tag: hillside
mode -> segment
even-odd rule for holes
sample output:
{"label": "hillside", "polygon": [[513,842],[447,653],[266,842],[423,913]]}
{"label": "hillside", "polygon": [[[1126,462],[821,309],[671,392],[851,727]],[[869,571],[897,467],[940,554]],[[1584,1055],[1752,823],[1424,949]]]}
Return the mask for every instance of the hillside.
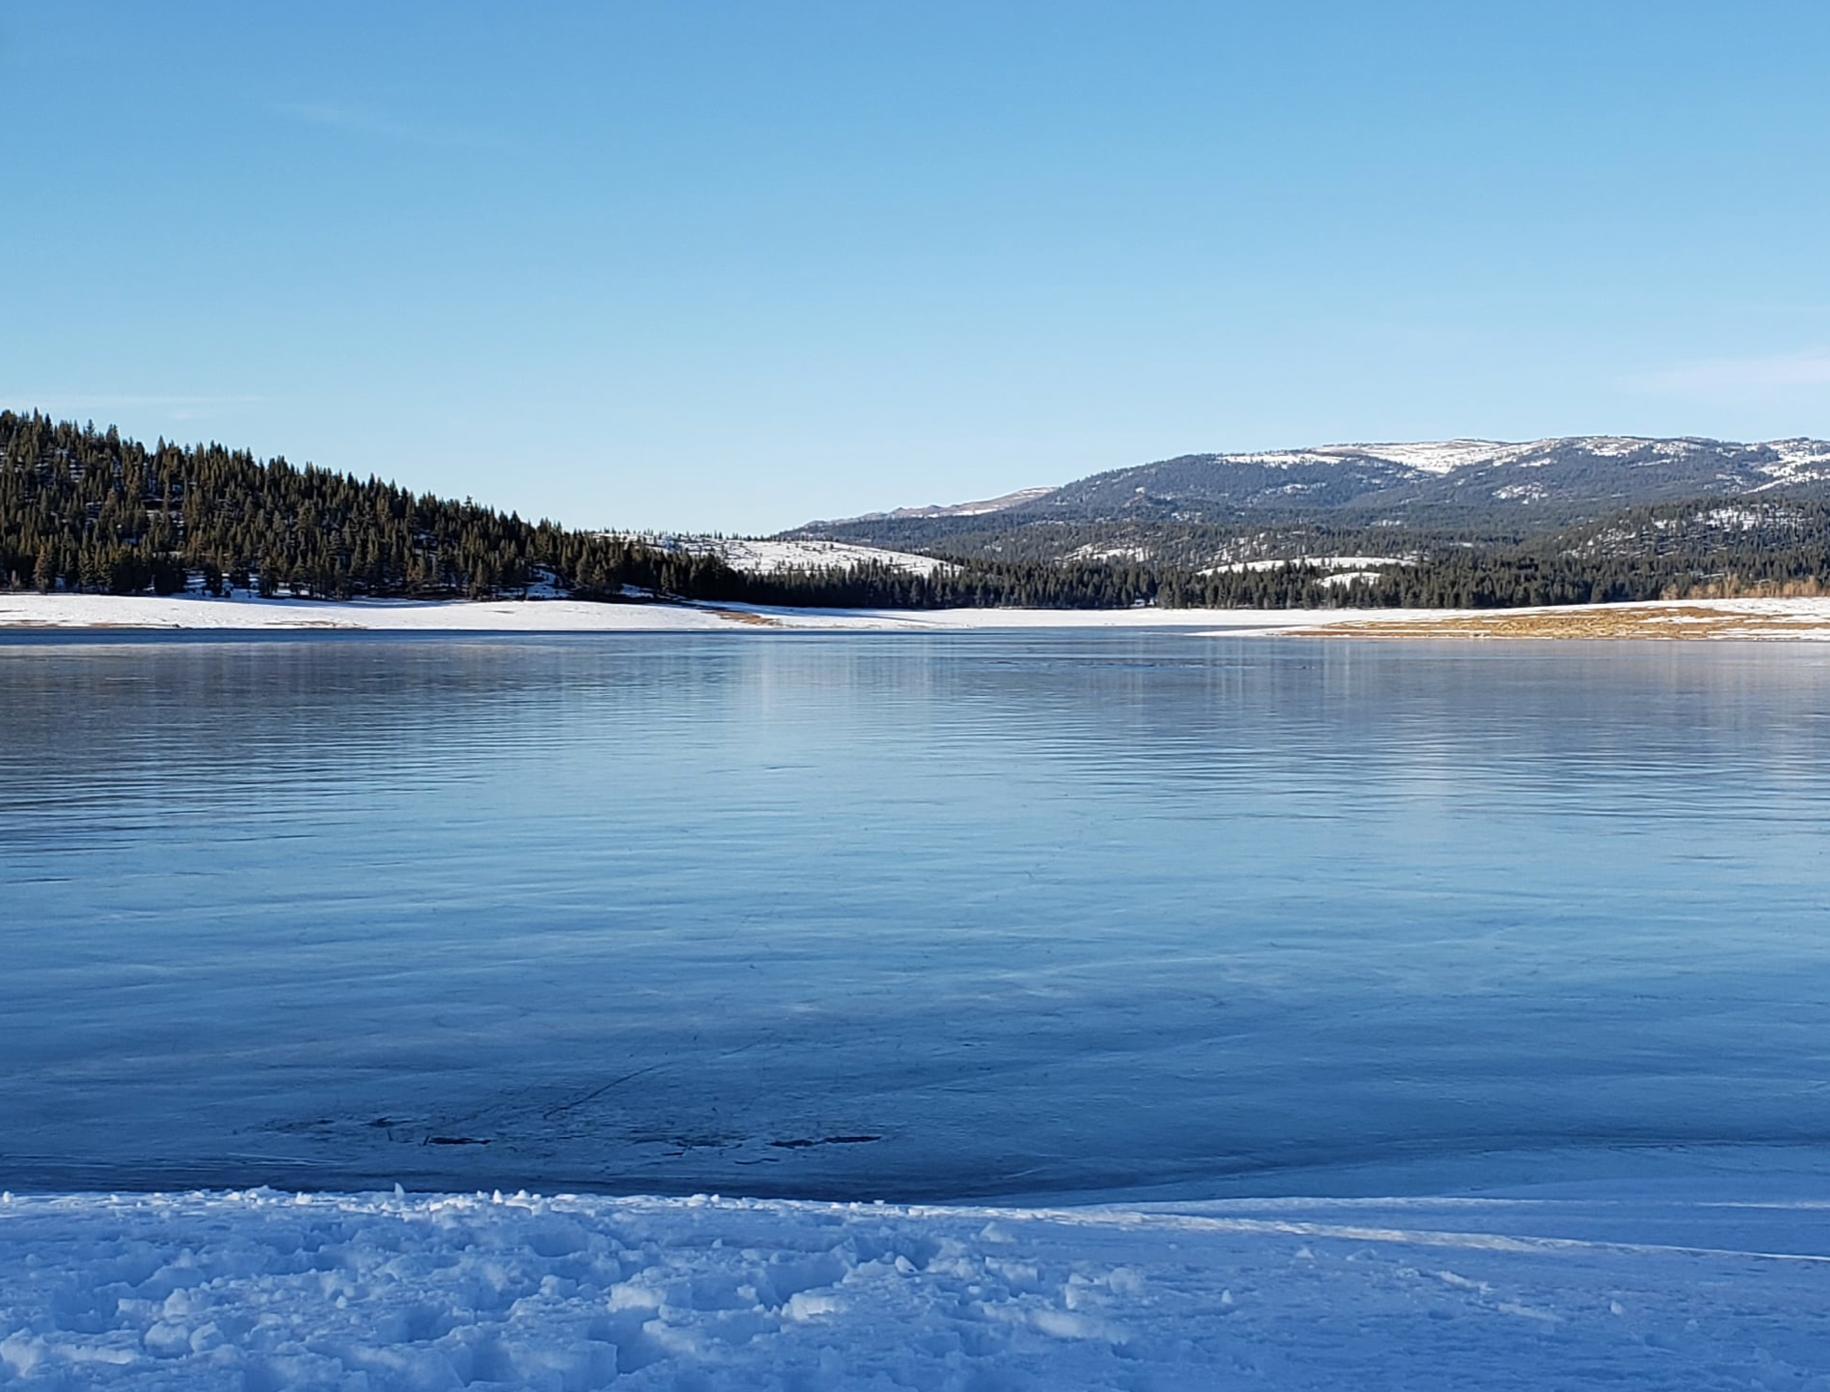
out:
{"label": "hillside", "polygon": [[845,608],[1131,608],[1497,607],[1679,598],[1819,595],[1830,578],[1830,448],[1808,440],[1769,445],[1613,440],[1348,447],[1257,456],[1192,456],[1097,476],[1050,491],[834,524],[767,541],[578,531],[368,480],[212,446],[143,445],[93,428],[0,411],[0,588],[69,593],[198,593],[342,599],[561,598],[616,602],[682,599]]}
{"label": "hillside", "polygon": [[65,593],[258,595],[267,598],[521,598],[540,596],[606,601],[681,599],[834,607],[1123,607],[1151,599],[1155,581],[1144,572],[1096,564],[1061,566],[982,561],[950,566],[922,556],[856,548],[580,531],[402,488],[215,445],[139,444],[115,432],[0,410],[0,588]]}
{"label": "hillside", "polygon": [[1403,444],[1366,444],[1238,454],[1194,454],[1100,473],[1048,490],[1031,490],[967,509],[904,509],[853,519],[809,524],[789,534],[947,554],[1042,560],[1112,559],[1197,569],[1254,560],[1346,555],[1398,558],[1436,545],[1515,545],[1640,509],[1706,499],[1830,501],[1830,442],[1797,439],[1751,444],[1699,439],[1579,437],[1518,443],[1465,440]]}

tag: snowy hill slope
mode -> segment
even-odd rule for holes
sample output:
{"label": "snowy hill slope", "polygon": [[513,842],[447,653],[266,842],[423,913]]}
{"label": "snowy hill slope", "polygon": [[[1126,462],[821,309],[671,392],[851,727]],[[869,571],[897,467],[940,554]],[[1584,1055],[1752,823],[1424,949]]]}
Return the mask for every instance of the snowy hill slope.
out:
{"label": "snowy hill slope", "polygon": [[789,535],[996,558],[1065,560],[1107,555],[1163,564],[1201,566],[1240,560],[1361,552],[1385,555],[1368,533],[1383,528],[1401,546],[1400,531],[1429,542],[1463,535],[1516,540],[1650,506],[1697,500],[1830,500],[1830,442],[1800,438],[1749,444],[1713,440],[1586,436],[1509,443],[1483,440],[1352,444],[1257,452],[1191,454],[1092,475],[1051,489],[1030,490],[992,512],[957,509],[906,509],[838,523],[811,523]]}
{"label": "snowy hill slope", "polygon": [[1052,486],[1024,488],[993,498],[946,505],[938,504],[899,508],[814,525],[840,525],[844,523],[885,519],[953,517],[974,517],[1005,511],[1039,501],[1056,491]]}
{"label": "snowy hill slope", "polygon": [[918,575],[928,575],[943,567],[943,563],[929,556],[880,548],[817,540],[733,539],[715,541],[711,546],[733,569],[752,574],[773,574],[794,570],[812,570],[874,565]]}
{"label": "snowy hill slope", "polygon": [[1462,440],[1424,443],[1348,445],[1264,453],[1191,455],[1096,475],[1057,489],[1029,508],[1060,516],[1108,516],[1137,511],[1188,518],[1233,509],[1305,512],[1346,507],[1413,513],[1425,509],[1528,508],[1587,506],[1626,507],[1709,494],[1748,495],[1785,487],[1820,496],[1830,491],[1830,443],[1800,439],[1749,445],[1701,439],[1652,440],[1627,437],[1583,437],[1516,443]]}
{"label": "snowy hill slope", "polygon": [[686,534],[643,534],[635,534],[635,540],[670,551],[719,556],[734,570],[753,575],[877,566],[916,575],[929,575],[946,564],[928,555],[816,538],[758,539]]}
{"label": "snowy hill slope", "polygon": [[1603,501],[1628,506],[1715,493],[1742,495],[1789,487],[1816,496],[1830,494],[1830,442],[1801,438],[1750,444],[1704,439],[1591,436],[1546,439],[1519,443],[1461,439],[1433,442],[1347,444],[1273,451],[1195,454],[1099,473],[1058,487],[1026,489],[986,503],[899,509],[801,529],[872,521],[985,516],[1101,517],[1168,506],[1184,519],[1209,508],[1313,509],[1367,501],[1389,506],[1563,503]]}

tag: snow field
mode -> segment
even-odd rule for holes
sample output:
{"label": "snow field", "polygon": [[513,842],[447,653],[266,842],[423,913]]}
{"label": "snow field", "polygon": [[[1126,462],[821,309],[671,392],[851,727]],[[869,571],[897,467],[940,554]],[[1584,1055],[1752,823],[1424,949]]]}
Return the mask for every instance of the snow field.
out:
{"label": "snow field", "polygon": [[730,626],[716,612],[679,606],[552,600],[470,602],[454,601],[369,600],[344,602],[297,599],[219,598],[196,595],[178,596],[0,593],[0,628],[136,628],[202,630],[277,630],[306,629],[478,631],[603,631],[661,629],[716,629]]}
{"label": "snow field", "polygon": [[1299,616],[1279,612],[1148,609],[1089,610],[960,609],[952,610],[857,610],[697,604],[612,604],[570,600],[456,601],[365,600],[341,602],[316,600],[0,593],[0,629],[140,628],[193,630],[259,630],[314,629],[378,631],[562,632],[745,631],[757,628],[899,630],[1084,627],[1289,627],[1294,621],[1314,622],[1319,614],[1344,621],[1363,611],[1307,611]]}
{"label": "snow field", "polygon": [[1336,465],[1367,456],[1433,474],[1446,474],[1470,465],[1494,462],[1509,462],[1517,456],[1543,447],[1547,442],[1511,443],[1486,440],[1457,439],[1437,442],[1394,442],[1327,445],[1312,448],[1217,455],[1228,462],[1254,463],[1278,467],[1302,465]]}
{"label": "snow field", "polygon": [[1448,637],[1467,622],[1552,616],[1619,616],[1637,626],[1631,637],[1674,636],[1679,628],[1714,625],[1713,637],[1756,640],[1830,641],[1830,598],[1653,601],[1635,604],[1498,610],[1333,609],[1281,610],[1140,608],[1097,610],[1001,609],[861,610],[698,604],[611,604],[564,600],[462,602],[367,600],[347,602],[0,592],[0,630],[144,629],[194,631],[342,630],[388,632],[561,633],[635,632],[872,631],[943,632],[1113,628],[1177,629],[1202,637],[1295,631],[1409,631],[1426,625]]}
{"label": "snow field", "polygon": [[[1465,439],[1417,442],[1377,442],[1329,445],[1303,449],[1217,454],[1219,461],[1282,467],[1348,464],[1370,458],[1441,477],[1467,469],[1501,466],[1540,467],[1561,447],[1573,445],[1601,457],[1622,457],[1647,451],[1664,460],[1678,460],[1718,441],[1606,436],[1554,438],[1517,442]],[[1763,442],[1774,454],[1771,462],[1753,466],[1753,471],[1769,479],[1751,491],[1822,478],[1830,464],[1830,454],[1823,442],[1802,438]],[[1530,484],[1495,491],[1497,497],[1532,497]]]}
{"label": "snow field", "polygon": [[798,569],[846,568],[874,564],[915,575],[928,576],[939,570],[952,569],[944,562],[926,555],[825,540],[803,539],[776,540],[739,538],[719,539],[675,538],[674,544],[694,553],[716,553],[732,568],[744,573],[768,575]]}
{"label": "snow field", "polygon": [[920,1208],[744,1200],[498,1196],[292,1195],[253,1191],[227,1194],[16,1197],[0,1201],[0,1388],[437,1390],[442,1389],[902,1389],[973,1392],[1082,1388],[1471,1388],[1830,1389],[1830,1208],[1810,1202],[1705,1202],[1631,1195],[1523,1200],[1264,1201],[1137,1209]]}

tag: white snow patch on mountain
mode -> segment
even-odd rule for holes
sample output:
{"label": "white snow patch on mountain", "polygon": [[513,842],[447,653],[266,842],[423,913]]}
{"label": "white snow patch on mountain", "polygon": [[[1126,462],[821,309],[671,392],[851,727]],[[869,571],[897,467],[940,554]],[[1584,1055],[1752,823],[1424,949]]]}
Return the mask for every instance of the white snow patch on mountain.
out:
{"label": "white snow patch on mountain", "polygon": [[1198,573],[1205,574],[1269,571],[1296,565],[1310,566],[1323,570],[1364,570],[1377,567],[1409,566],[1416,563],[1416,557],[1364,556],[1298,556],[1230,562],[1209,567]]}
{"label": "white snow patch on mountain", "polygon": [[1053,486],[1041,486],[1016,490],[996,498],[951,505],[933,505],[925,508],[903,509],[892,515],[931,516],[977,516],[1002,511],[1044,498],[1058,490]]}
{"label": "white snow patch on mountain", "polygon": [[996,497],[953,504],[934,504],[898,508],[850,517],[830,519],[808,525],[825,526],[888,519],[900,519],[980,516],[1007,510],[1043,499],[1058,491],[1057,486],[1040,486],[1020,489]]}
{"label": "white snow patch on mountain", "polygon": [[[1590,436],[1507,442],[1473,439],[1427,442],[1374,442],[1332,445],[1301,449],[1217,454],[1218,461],[1279,467],[1341,465],[1375,460],[1432,475],[1446,475],[1476,468],[1512,467],[1521,468],[1543,467],[1558,451],[1572,449],[1605,459],[1650,455],[1636,467],[1656,467],[1659,462],[1685,459],[1722,446],[1724,442],[1695,439],[1655,439],[1643,437]],[[1752,446],[1727,445],[1729,449],[1764,448],[1774,453],[1774,461],[1749,463],[1751,472],[1768,475],[1775,483],[1830,476],[1830,443],[1795,437]]]}
{"label": "white snow patch on mountain", "polygon": [[1759,471],[1769,476],[1769,482],[1754,490],[1759,491],[1769,488],[1830,478],[1830,444],[1805,438],[1769,442],[1768,447],[1779,457],[1774,464],[1758,466]]}
{"label": "white snow patch on mountain", "polygon": [[1680,458],[1699,451],[1701,442],[1680,439],[1654,439],[1638,437],[1579,437],[1566,442],[1554,441],[1536,442],[1541,446],[1568,443],[1600,457],[1620,457],[1647,451],[1666,458]]}
{"label": "white snow patch on mountain", "polygon": [[1067,554],[1064,559],[1070,561],[1106,562],[1111,563],[1139,563],[1148,561],[1152,554],[1149,547],[1130,545],[1101,545],[1088,543]]}
{"label": "white snow patch on mountain", "polygon": [[1268,467],[1285,468],[1307,465],[1322,465],[1331,466],[1342,462],[1340,456],[1323,449],[1313,450],[1291,450],[1221,454],[1213,457],[1227,463],[1256,464]]}
{"label": "white snow patch on mountain", "polygon": [[791,570],[824,569],[879,565],[902,572],[924,576],[952,569],[948,563],[926,555],[822,540],[720,539],[709,544],[733,569],[750,574],[773,574]]}
{"label": "white snow patch on mountain", "polygon": [[[1754,509],[1731,507],[1720,507],[1700,512],[1694,516],[1693,521],[1716,529],[1748,531],[1772,523],[1783,524],[1793,519],[1797,514],[1781,512],[1769,517]],[[1657,519],[1654,525],[1662,528],[1668,524],[1669,519]]]}
{"label": "white snow patch on mountain", "polygon": [[773,539],[739,538],[690,534],[638,533],[626,535],[629,540],[677,553],[720,556],[731,568],[747,574],[773,574],[794,570],[846,569],[873,564],[908,573],[926,576],[949,568],[949,563],[927,555],[818,539]]}
{"label": "white snow patch on mountain", "polygon": [[1540,501],[1546,496],[1547,492],[1543,485],[1533,482],[1526,482],[1501,487],[1493,491],[1493,496],[1498,499],[1509,501],[1533,502]]}
{"label": "white snow patch on mountain", "polygon": [[1325,455],[1338,456],[1364,455],[1392,462],[1430,474],[1446,474],[1471,465],[1507,462],[1536,448],[1536,443],[1514,444],[1486,440],[1456,439],[1447,441],[1399,443],[1393,442],[1333,446],[1317,452]]}

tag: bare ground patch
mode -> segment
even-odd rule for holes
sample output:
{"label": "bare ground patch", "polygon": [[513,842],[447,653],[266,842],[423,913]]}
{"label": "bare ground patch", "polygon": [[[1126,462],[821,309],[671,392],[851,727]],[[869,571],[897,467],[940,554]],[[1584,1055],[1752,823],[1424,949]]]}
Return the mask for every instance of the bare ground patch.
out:
{"label": "bare ground patch", "polygon": [[1625,604],[1543,609],[1447,614],[1437,617],[1338,622],[1289,631],[1294,635],[1324,637],[1552,639],[1794,639],[1827,637],[1823,616],[1796,613],[1736,611],[1703,604]]}

